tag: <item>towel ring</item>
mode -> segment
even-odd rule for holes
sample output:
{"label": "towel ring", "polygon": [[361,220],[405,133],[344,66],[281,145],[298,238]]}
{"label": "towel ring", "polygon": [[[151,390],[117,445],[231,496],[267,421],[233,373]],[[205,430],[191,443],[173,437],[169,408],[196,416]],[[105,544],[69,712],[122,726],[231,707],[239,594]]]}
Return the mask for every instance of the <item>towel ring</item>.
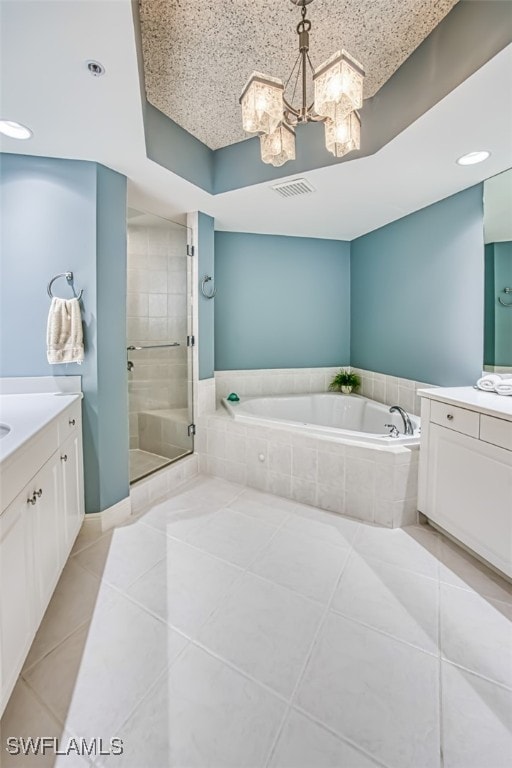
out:
{"label": "towel ring", "polygon": [[72,290],[73,290],[74,298],[81,299],[83,295],[83,288],[77,297],[73,284],[73,272],[69,271],[68,272],[60,273],[52,278],[48,284],[47,289],[48,294],[50,298],[54,298],[52,291],[52,286],[55,281],[61,277],[65,277]]}
{"label": "towel ring", "polygon": [[212,289],[210,293],[207,292],[205,288],[206,284],[211,281],[213,282],[213,278],[209,275],[205,275],[201,282],[201,292],[203,296],[207,299],[213,299],[216,294],[216,290],[212,285]]}
{"label": "towel ring", "polygon": [[[512,302],[506,303],[501,297],[498,297],[499,303],[503,306],[508,308],[512,308]],[[504,287],[504,293],[507,294],[512,294],[512,288],[508,287]]]}

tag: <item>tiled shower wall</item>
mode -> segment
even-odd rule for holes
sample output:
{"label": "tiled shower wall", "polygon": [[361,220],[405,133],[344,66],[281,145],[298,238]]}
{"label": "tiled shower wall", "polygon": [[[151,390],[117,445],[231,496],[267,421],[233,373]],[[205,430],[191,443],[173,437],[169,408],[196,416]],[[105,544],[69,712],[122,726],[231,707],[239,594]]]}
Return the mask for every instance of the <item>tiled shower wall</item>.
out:
{"label": "tiled shower wall", "polygon": [[163,344],[174,341],[181,341],[181,347],[156,350],[130,351],[127,358],[135,364],[129,378],[130,448],[137,448],[140,444],[140,415],[151,411],[169,409],[182,409],[187,407],[187,347],[183,344],[187,334],[187,284],[186,229],[163,221],[162,226],[151,226],[128,223],[127,345]]}

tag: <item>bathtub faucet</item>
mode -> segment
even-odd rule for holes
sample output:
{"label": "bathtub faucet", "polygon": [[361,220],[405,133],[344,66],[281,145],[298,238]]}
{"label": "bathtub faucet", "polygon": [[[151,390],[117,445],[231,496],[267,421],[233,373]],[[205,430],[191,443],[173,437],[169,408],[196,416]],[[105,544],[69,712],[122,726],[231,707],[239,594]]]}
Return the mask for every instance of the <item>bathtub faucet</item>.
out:
{"label": "bathtub faucet", "polygon": [[404,429],[404,435],[414,435],[414,430],[410,418],[406,411],[398,405],[393,405],[395,406],[390,407],[389,412],[392,413],[396,412],[400,413],[403,421]]}

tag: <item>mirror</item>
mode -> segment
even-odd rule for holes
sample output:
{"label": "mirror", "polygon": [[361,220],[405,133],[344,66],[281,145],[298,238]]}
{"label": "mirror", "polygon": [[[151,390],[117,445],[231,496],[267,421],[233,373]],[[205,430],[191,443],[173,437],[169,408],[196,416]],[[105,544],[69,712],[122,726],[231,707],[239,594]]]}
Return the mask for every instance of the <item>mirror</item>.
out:
{"label": "mirror", "polygon": [[485,268],[484,335],[484,370],[512,374],[512,168],[489,179],[484,182],[484,222]]}

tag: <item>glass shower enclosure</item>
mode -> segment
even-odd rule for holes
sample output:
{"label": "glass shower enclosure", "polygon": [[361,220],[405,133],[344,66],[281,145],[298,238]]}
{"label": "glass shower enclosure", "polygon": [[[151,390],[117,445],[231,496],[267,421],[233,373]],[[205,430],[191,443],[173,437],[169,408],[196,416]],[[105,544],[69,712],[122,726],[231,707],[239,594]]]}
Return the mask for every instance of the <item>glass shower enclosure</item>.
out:
{"label": "glass shower enclosure", "polygon": [[193,340],[191,327],[192,307],[191,282],[191,260],[188,255],[189,231],[186,226],[158,216],[128,209],[127,240],[127,355],[130,444],[130,482],[134,482],[193,452],[192,346]]}

